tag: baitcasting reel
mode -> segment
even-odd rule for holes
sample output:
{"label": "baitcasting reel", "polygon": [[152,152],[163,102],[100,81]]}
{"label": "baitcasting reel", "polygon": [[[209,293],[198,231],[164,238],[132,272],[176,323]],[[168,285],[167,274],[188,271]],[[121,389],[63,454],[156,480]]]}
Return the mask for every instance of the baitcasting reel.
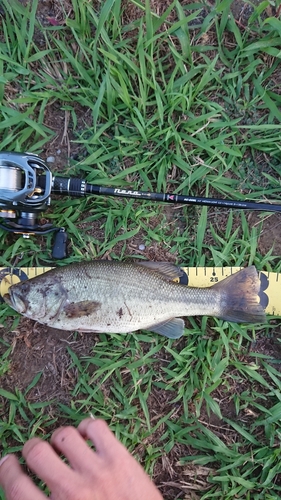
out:
{"label": "baitcasting reel", "polygon": [[[49,169],[43,161],[37,155],[29,153],[21,154],[22,153],[0,152],[0,215],[4,220],[4,224],[0,224],[1,227],[9,231],[26,235],[33,234],[44,234],[50,230],[51,226],[50,224],[39,226],[37,216],[49,206],[51,201],[50,197],[52,185],[52,175]],[[45,187],[39,186],[38,179],[43,173],[45,177]]]}
{"label": "baitcasting reel", "polygon": [[[21,234],[27,238],[33,234],[46,234],[53,231],[58,232],[53,250],[53,258],[65,258],[66,234],[63,228],[57,228],[49,224],[39,225],[38,220],[39,215],[51,204],[52,175],[48,167],[37,154],[27,153],[0,152],[0,217],[4,220],[0,225],[1,228],[14,233]],[[45,180],[40,182],[40,177]]]}

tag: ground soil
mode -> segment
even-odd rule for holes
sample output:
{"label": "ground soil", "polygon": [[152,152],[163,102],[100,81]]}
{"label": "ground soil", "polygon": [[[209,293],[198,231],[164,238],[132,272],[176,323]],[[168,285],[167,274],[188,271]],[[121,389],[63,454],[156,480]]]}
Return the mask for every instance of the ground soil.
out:
{"label": "ground soil", "polygon": [[[71,333],[48,328],[23,317],[17,328],[12,331],[7,324],[1,333],[5,341],[14,347],[10,357],[10,369],[1,379],[1,387],[11,391],[16,387],[24,392],[36,374],[43,372],[36,386],[28,393],[28,401],[55,401],[66,405],[70,403],[71,393],[77,381],[77,372],[73,367],[67,347],[69,346],[78,356],[88,355],[94,346],[95,338],[89,334],[80,334],[75,336]],[[155,480],[167,500],[176,498],[197,499],[196,490],[204,491],[207,486],[206,479],[211,470],[203,467],[195,471],[191,465],[183,469],[178,466],[180,456],[187,455],[190,451],[177,444],[169,456],[164,456],[155,468]],[[48,108],[45,124],[52,127],[56,133],[52,142],[48,144],[41,156],[47,158],[51,156],[55,158],[54,169],[63,172],[70,159],[81,153],[71,141],[71,131],[68,126],[70,117],[55,104]],[[277,256],[281,255],[281,216],[276,214],[266,217],[262,225],[259,239],[258,252],[264,256],[273,246],[273,254]],[[60,0],[39,0],[37,17],[43,25],[47,25],[52,17],[62,22],[64,16]],[[275,339],[258,338],[251,348],[256,352],[264,353],[281,362],[280,343],[276,340],[281,334],[277,326]],[[233,13],[239,25],[245,25],[252,11],[251,3],[236,0],[233,4]],[[144,250],[143,255],[152,260],[174,260],[177,256],[169,254],[159,244]],[[137,7],[124,13],[124,17],[127,22],[140,14]],[[249,226],[261,224],[260,216],[253,213],[248,215]],[[152,0],[155,10],[161,12],[168,3],[162,0]],[[150,401],[150,409],[159,408],[159,398],[152,394]],[[87,110],[81,108],[76,115],[81,118],[81,128],[87,118]],[[221,215],[216,212],[216,224],[223,226],[226,217],[222,210]],[[227,400],[224,408],[222,403],[221,409],[223,414],[230,417],[232,411]],[[220,424],[217,419],[206,416],[206,423],[219,428]],[[131,254],[138,248],[141,241],[137,239],[131,242]],[[64,4],[65,11],[71,11],[71,1],[67,0]],[[169,218],[173,219],[174,214],[170,208]],[[0,343],[0,354],[5,348]],[[54,411],[55,406],[50,405],[50,411]],[[41,43],[39,33],[37,42]],[[195,476],[201,480],[196,483]],[[210,217],[215,213],[210,210]]]}

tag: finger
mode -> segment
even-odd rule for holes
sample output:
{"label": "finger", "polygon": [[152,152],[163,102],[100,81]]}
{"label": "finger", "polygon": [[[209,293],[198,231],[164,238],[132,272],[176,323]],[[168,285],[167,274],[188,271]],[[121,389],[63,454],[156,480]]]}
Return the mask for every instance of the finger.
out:
{"label": "finger", "polygon": [[25,443],[22,453],[29,468],[36,473],[38,477],[46,483],[51,491],[55,493],[58,488],[62,491],[68,491],[77,486],[78,482],[79,482],[75,471],[74,471],[66,464],[60,458],[50,444],[38,438],[33,438]]}
{"label": "finger", "polygon": [[71,466],[74,470],[81,472],[89,471],[93,472],[100,461],[100,459],[97,455],[87,444],[79,432],[73,427],[70,426],[57,429],[53,434],[51,440],[51,445],[68,459]]}
{"label": "finger", "polygon": [[97,453],[104,456],[111,457],[115,456],[116,452],[121,453],[119,452],[126,449],[123,446],[116,438],[112,432],[109,428],[105,421],[99,419],[95,420],[92,418],[87,418],[80,423],[78,427],[78,431],[84,438],[92,441],[96,448]]}
{"label": "finger", "polygon": [[8,455],[6,459],[0,465],[0,485],[4,490],[7,500],[21,499],[22,500],[46,500],[47,497],[39,490],[32,481],[23,471],[18,461],[14,455]]}

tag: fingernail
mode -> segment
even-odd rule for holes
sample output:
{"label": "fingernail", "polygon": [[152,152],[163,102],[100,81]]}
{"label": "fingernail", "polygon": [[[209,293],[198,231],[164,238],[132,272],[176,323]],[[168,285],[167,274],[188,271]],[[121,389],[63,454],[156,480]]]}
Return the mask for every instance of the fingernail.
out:
{"label": "fingernail", "polygon": [[7,455],[3,457],[0,461],[0,468],[1,466],[9,457],[9,455]]}

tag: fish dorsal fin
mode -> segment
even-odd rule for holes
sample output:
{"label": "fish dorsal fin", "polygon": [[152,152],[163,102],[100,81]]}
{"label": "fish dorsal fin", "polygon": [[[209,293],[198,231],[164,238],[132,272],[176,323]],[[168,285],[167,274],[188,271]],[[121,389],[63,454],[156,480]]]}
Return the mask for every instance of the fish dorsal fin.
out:
{"label": "fish dorsal fin", "polygon": [[167,262],[163,262],[143,261],[138,261],[136,264],[147,268],[162,275],[162,276],[168,280],[174,280],[183,276],[183,272],[181,268],[171,263]]}
{"label": "fish dorsal fin", "polygon": [[183,319],[179,318],[174,318],[166,322],[155,325],[148,329],[151,331],[172,339],[177,339],[181,337],[183,335],[184,331],[184,323]]}

